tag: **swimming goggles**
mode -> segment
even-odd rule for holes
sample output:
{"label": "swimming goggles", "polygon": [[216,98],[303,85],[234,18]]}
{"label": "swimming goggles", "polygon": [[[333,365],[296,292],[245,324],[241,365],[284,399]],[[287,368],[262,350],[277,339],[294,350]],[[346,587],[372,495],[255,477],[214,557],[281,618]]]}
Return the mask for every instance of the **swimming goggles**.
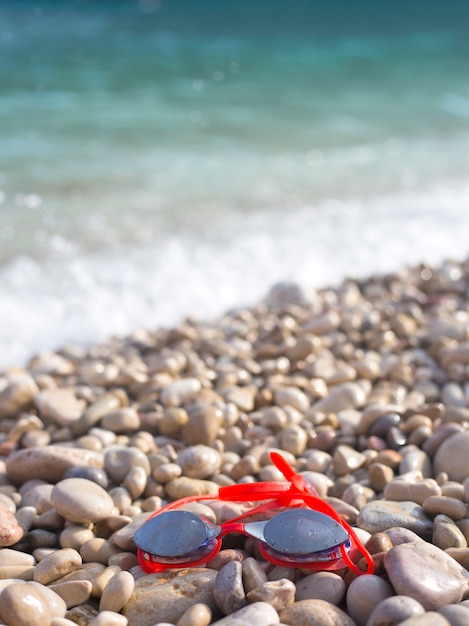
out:
{"label": "swimming goggles", "polygon": [[[332,506],[319,497],[315,489],[301,475],[296,473],[279,453],[271,452],[270,456],[273,463],[285,477],[286,481],[271,481],[231,485],[219,488],[218,497],[211,495],[188,496],[170,503],[151,515],[134,534],[139,564],[146,573],[160,572],[170,568],[195,567],[204,565],[214,558],[221,548],[223,538],[230,533],[241,533],[259,541],[259,550],[263,558],[276,565],[302,568],[314,571],[349,568],[357,575],[374,572],[374,563],[371,556],[348,523],[340,517]],[[181,509],[186,503],[204,501],[261,502],[238,516],[220,524],[216,524],[188,510]],[[367,571],[360,570],[354,562],[365,557],[367,565]]]}

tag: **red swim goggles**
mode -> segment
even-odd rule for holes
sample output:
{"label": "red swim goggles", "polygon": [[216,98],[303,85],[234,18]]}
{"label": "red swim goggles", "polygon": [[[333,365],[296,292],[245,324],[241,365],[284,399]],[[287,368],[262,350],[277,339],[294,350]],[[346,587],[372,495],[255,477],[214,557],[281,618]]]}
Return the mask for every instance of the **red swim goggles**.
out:
{"label": "red swim goggles", "polygon": [[[240,533],[259,540],[259,551],[266,560],[276,565],[302,568],[310,570],[336,570],[348,567],[357,575],[374,572],[374,563],[371,556],[351,528],[328,503],[321,499],[313,487],[300,475],[296,473],[279,453],[271,452],[271,460],[284,476],[288,482],[273,481],[233,485],[219,488],[218,499],[212,495],[189,496],[170,503],[150,516],[134,534],[139,564],[146,573],[160,572],[166,569],[201,566],[212,560],[221,548],[223,538],[229,533]],[[191,502],[218,500],[222,501],[260,503],[239,516],[219,525],[181,508]],[[363,571],[354,563],[363,556],[367,563],[367,570]],[[269,518],[258,522],[259,517]]]}

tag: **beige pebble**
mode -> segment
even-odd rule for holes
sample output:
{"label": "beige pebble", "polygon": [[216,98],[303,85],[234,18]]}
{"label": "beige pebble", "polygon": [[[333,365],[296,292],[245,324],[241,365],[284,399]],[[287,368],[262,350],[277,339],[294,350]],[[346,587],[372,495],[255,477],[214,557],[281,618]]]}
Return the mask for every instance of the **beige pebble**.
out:
{"label": "beige pebble", "polygon": [[189,419],[182,429],[181,434],[184,443],[189,446],[198,444],[209,445],[217,438],[224,419],[223,413],[220,408],[206,404],[197,404],[188,408]]}
{"label": "beige pebble", "polygon": [[77,551],[69,548],[59,549],[43,559],[36,565],[34,573],[34,581],[46,585],[78,568],[82,565],[82,559],[80,555]]}
{"label": "beige pebble", "polygon": [[467,542],[465,536],[451,518],[442,514],[437,514],[433,523],[433,528],[432,543],[445,551],[448,548],[467,548]]}
{"label": "beige pebble", "polygon": [[280,445],[282,449],[296,456],[302,454],[306,447],[308,439],[308,436],[305,430],[298,424],[293,424],[284,428],[279,435]]}
{"label": "beige pebble", "polygon": [[212,626],[224,626],[265,625],[274,626],[280,623],[278,614],[272,606],[267,603],[261,602],[256,602],[240,609],[229,615],[212,623]]}
{"label": "beige pebble", "polygon": [[36,395],[34,401],[40,416],[46,420],[49,420],[60,426],[68,426],[73,422],[79,418],[85,408],[86,404],[84,400],[78,399],[74,390],[69,388],[56,388],[42,391]]}
{"label": "beige pebble", "polygon": [[117,434],[126,433],[140,429],[141,421],[138,412],[132,407],[123,407],[107,413],[102,417],[101,424],[104,429],[107,429]]}
{"label": "beige pebble", "polygon": [[92,587],[92,583],[88,580],[83,580],[79,581],[72,581],[56,584],[52,584],[48,587],[63,599],[66,605],[67,609],[84,604],[90,597]]}
{"label": "beige pebble", "polygon": [[66,618],[63,618],[53,617],[50,622],[50,626],[76,626],[76,622],[74,622]]}
{"label": "beige pebble", "polygon": [[214,448],[199,444],[183,449],[178,456],[178,463],[181,468],[184,475],[191,478],[200,479],[208,478],[217,472],[221,465],[221,456]]}
{"label": "beige pebble", "polygon": [[346,382],[337,386],[332,389],[327,397],[318,401],[312,405],[311,409],[316,412],[329,413],[336,413],[342,410],[358,408],[364,404],[366,400],[366,394],[362,386],[353,382]]}
{"label": "beige pebble", "polygon": [[205,604],[201,603],[197,603],[188,609],[184,613],[177,622],[176,626],[207,626],[210,624],[212,616],[212,612],[209,607]]}
{"label": "beige pebble", "polygon": [[199,495],[218,495],[218,485],[212,481],[192,478],[181,476],[166,483],[166,490],[169,496],[174,500],[188,496]]}
{"label": "beige pebble", "polygon": [[366,626],[398,626],[402,622],[408,618],[423,615],[425,611],[421,604],[409,596],[401,595],[397,595],[383,600],[376,605],[371,614]]}
{"label": "beige pebble", "polygon": [[306,412],[310,406],[310,401],[307,395],[299,389],[295,387],[286,387],[282,389],[276,390],[274,397],[275,397],[275,402],[278,406],[282,407],[286,405],[293,407],[302,413]]}
{"label": "beige pebble", "polygon": [[115,390],[105,393],[89,406],[78,419],[73,422],[71,426],[74,437],[78,437],[84,434],[97,424],[106,414],[122,407],[128,405],[128,399],[124,391],[120,389]]}
{"label": "beige pebble", "polygon": [[39,390],[35,382],[32,377],[25,373],[10,376],[6,378],[5,384],[0,391],[0,419],[13,417],[22,410],[27,409],[32,403]]}
{"label": "beige pebble", "polygon": [[355,622],[342,610],[326,601],[318,599],[304,600],[292,604],[288,606],[280,612],[280,619],[282,624],[287,624],[293,626],[309,626],[313,624],[316,626],[329,626],[333,624],[335,626],[356,626]]}
{"label": "beige pebble", "polygon": [[103,611],[95,618],[89,622],[88,626],[127,626],[128,622],[127,618],[120,614],[110,611]]}
{"label": "beige pebble", "polygon": [[262,584],[258,587],[247,594],[247,599],[249,603],[258,602],[266,602],[272,606],[278,612],[293,602],[295,597],[295,584],[291,581],[287,579],[280,579],[275,581],[268,581]]}
{"label": "beige pebble", "polygon": [[60,535],[59,542],[60,540],[60,547],[65,548],[72,548],[78,551],[82,545],[94,537],[94,533],[88,526],[78,525],[72,525],[63,529]]}
{"label": "beige pebble", "polygon": [[351,618],[356,622],[358,626],[365,626],[367,621],[375,607],[383,600],[395,594],[390,584],[378,576],[374,575],[359,576],[359,577],[352,581],[347,591],[346,599],[347,611]]}
{"label": "beige pebble", "polygon": [[14,514],[10,510],[4,509],[0,509],[0,548],[11,546],[19,542],[23,538],[24,530],[18,522]]}
{"label": "beige pebble", "polygon": [[178,407],[183,405],[188,402],[200,392],[201,388],[201,382],[196,378],[192,378],[189,377],[183,378],[177,380],[163,388],[160,394],[160,398],[163,405],[170,407]]}
{"label": "beige pebble", "polygon": [[427,497],[441,495],[441,488],[435,480],[430,478],[414,480],[407,479],[399,476],[386,485],[383,496],[388,500],[401,501],[409,500],[416,502],[422,506]]}
{"label": "beige pebble", "polygon": [[127,447],[127,446],[116,444],[105,449],[104,456],[104,467],[111,480],[115,485],[119,485],[123,482],[130,471],[136,467],[142,467],[149,477],[151,470],[150,463],[147,455],[140,449],[134,446]]}
{"label": "beige pebble", "polygon": [[439,613],[432,611],[428,611],[424,613],[424,614],[412,617],[400,622],[399,626],[453,626],[444,616]]}
{"label": "beige pebble", "polygon": [[337,476],[342,476],[356,470],[362,466],[366,461],[366,456],[348,445],[339,445],[335,450],[333,456],[333,463],[334,471]]}
{"label": "beige pebble", "polygon": [[110,557],[108,562],[109,566],[117,566],[123,570],[129,570],[133,567],[138,565],[138,560],[136,554],[129,552],[124,552],[120,551],[119,553],[115,554]]}
{"label": "beige pebble", "polygon": [[115,565],[104,568],[100,571],[93,577],[92,581],[92,586],[91,595],[94,597],[101,597],[104,590],[107,586],[113,577],[114,577],[122,571],[118,566]]}
{"label": "beige pebble", "polygon": [[54,483],[62,479],[67,470],[76,466],[103,467],[103,456],[99,453],[79,448],[63,447],[56,445],[24,449],[12,453],[7,460],[7,475],[14,484],[22,484],[31,478],[40,479]]}
{"label": "beige pebble", "polygon": [[466,453],[469,446],[469,431],[454,434],[443,441],[437,450],[434,459],[434,468],[435,474],[442,472],[446,472],[450,480],[461,482],[465,480],[469,475],[469,455]]}
{"label": "beige pebble", "polygon": [[4,588],[0,596],[0,620],[7,626],[49,626],[52,615],[46,599],[42,593],[35,587],[26,583],[13,583]]}
{"label": "beige pebble", "polygon": [[33,579],[34,572],[35,568],[33,565],[0,565],[0,581],[10,579],[19,579],[29,581]]}
{"label": "beige pebble", "polygon": [[377,492],[383,491],[387,485],[391,482],[394,477],[394,473],[392,468],[384,464],[375,462],[369,465],[368,469],[368,473],[370,482],[372,488]]}
{"label": "beige pebble", "polygon": [[154,469],[152,473],[152,477],[159,483],[166,483],[175,478],[177,478],[182,475],[182,470],[180,466],[176,463],[163,463]]}
{"label": "beige pebble", "polygon": [[345,583],[342,577],[335,573],[325,571],[311,574],[302,578],[296,582],[296,590],[295,601],[311,599],[320,599],[337,606],[341,603],[345,593]]}
{"label": "beige pebble", "polygon": [[80,555],[85,563],[95,562],[105,564],[107,564],[111,556],[120,553],[120,549],[109,541],[99,537],[94,537],[82,544],[79,550]]}
{"label": "beige pebble", "polygon": [[51,494],[51,498],[55,508],[60,515],[72,522],[85,524],[97,522],[110,516],[114,510],[114,503],[108,493],[101,487],[95,483],[89,480],[81,478],[69,478],[60,481],[54,487]]}
{"label": "beige pebble", "polygon": [[454,520],[459,520],[463,518],[467,515],[467,505],[458,499],[445,496],[429,496],[423,503],[423,508],[427,514],[432,515],[442,514],[447,516]]}
{"label": "beige pebble", "polygon": [[30,554],[19,550],[7,548],[0,549],[0,566],[31,566],[35,565],[36,561],[34,557]]}
{"label": "beige pebble", "polygon": [[133,576],[127,571],[121,571],[111,578],[105,587],[100,598],[99,611],[110,611],[119,612],[130,598],[133,592],[135,583]]}
{"label": "beige pebble", "polygon": [[136,500],[142,495],[145,490],[147,483],[148,475],[146,471],[143,467],[133,467],[124,479],[123,486],[128,490],[132,500]]}

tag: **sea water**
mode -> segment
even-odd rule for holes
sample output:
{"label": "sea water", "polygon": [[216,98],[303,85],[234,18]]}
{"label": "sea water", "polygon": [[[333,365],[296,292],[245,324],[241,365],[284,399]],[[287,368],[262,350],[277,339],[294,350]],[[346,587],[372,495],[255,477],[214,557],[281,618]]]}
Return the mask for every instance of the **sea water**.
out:
{"label": "sea water", "polygon": [[189,316],[212,319],[228,308],[255,303],[278,281],[295,281],[310,288],[338,284],[345,276],[360,277],[422,262],[437,263],[448,257],[466,257],[469,251],[469,3],[464,1],[314,0],[194,0],[59,1],[0,0],[0,366],[21,364],[36,351],[55,349],[68,342],[86,344],[137,329],[172,325]]}

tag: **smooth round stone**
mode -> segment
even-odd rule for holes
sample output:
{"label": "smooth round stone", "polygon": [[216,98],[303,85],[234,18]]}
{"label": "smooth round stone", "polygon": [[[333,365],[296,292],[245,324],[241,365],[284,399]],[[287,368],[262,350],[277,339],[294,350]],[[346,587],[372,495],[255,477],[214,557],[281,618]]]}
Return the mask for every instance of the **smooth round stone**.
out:
{"label": "smooth round stone", "polygon": [[426,499],[423,504],[424,509],[428,514],[433,516],[438,514],[442,514],[447,516],[454,520],[459,520],[467,516],[467,505],[459,499],[446,496],[438,496],[431,496]]}
{"label": "smooth round stone", "polygon": [[368,620],[366,626],[398,626],[406,619],[424,614],[425,610],[421,604],[409,596],[401,595],[397,595],[383,600],[378,603],[373,610]]}
{"label": "smooth round stone", "polygon": [[7,626],[49,626],[52,615],[46,599],[42,593],[35,587],[26,583],[13,583],[4,588],[0,595],[0,620]]}
{"label": "smooth round stone", "polygon": [[212,626],[228,626],[265,625],[274,626],[279,624],[279,617],[277,612],[270,604],[263,602],[256,602],[245,607],[219,620],[212,622]]}
{"label": "smooth round stone", "polygon": [[130,624],[138,624],[138,626],[152,626],[159,622],[177,623],[186,610],[196,603],[204,603],[214,612],[216,607],[213,597],[213,588],[218,572],[207,568],[188,568],[183,570],[176,571],[170,570],[164,573],[152,574],[140,578],[136,581],[133,594],[123,608],[122,613],[128,620]]}
{"label": "smooth round stone", "polygon": [[59,482],[70,468],[77,466],[103,467],[103,458],[100,453],[80,448],[63,447],[53,445],[49,446],[23,449],[11,454],[6,461],[8,478],[15,484],[22,484],[31,479],[38,479],[53,483]]}
{"label": "smooth round stone", "polygon": [[18,550],[7,548],[3,548],[5,549],[0,550],[0,566],[31,566],[35,565],[36,561],[33,555]]}
{"label": "smooth round stone", "polygon": [[142,495],[145,490],[147,483],[148,475],[145,469],[141,466],[137,466],[132,468],[127,475],[122,484],[124,488],[126,488],[131,496],[132,500],[136,500]]}
{"label": "smooth round stone", "polygon": [[60,534],[60,548],[72,548],[79,551],[82,545],[94,537],[94,533],[90,528],[82,525],[72,525],[66,527]]}
{"label": "smooth round stone", "polygon": [[400,502],[379,500],[367,503],[360,511],[357,518],[357,526],[373,534],[379,532],[383,532],[392,527],[402,527],[411,530],[423,538],[430,538],[432,533],[432,522],[425,513],[424,508],[411,501],[404,501]]}
{"label": "smooth round stone", "polygon": [[114,484],[119,485],[123,482],[130,471],[135,467],[142,467],[149,477],[151,470],[150,463],[146,454],[140,449],[136,447],[129,447],[118,445],[113,445],[106,449],[104,455],[104,467],[109,477]]}
{"label": "smooth round stone", "polygon": [[219,571],[216,577],[213,590],[213,596],[216,604],[223,614],[227,615],[245,606],[246,600],[242,579],[242,564],[238,561],[231,561],[222,567]]}
{"label": "smooth round stone", "polygon": [[280,616],[281,623],[293,626],[356,626],[355,622],[343,611],[329,602],[317,599],[303,600],[292,604],[281,611]]}
{"label": "smooth round stone", "polygon": [[174,500],[188,496],[199,495],[218,495],[218,485],[212,481],[181,476],[166,483],[166,493]]}
{"label": "smooth round stone", "polygon": [[189,420],[183,427],[181,433],[182,438],[185,444],[189,446],[198,444],[209,445],[217,438],[224,419],[223,411],[219,408],[215,406],[207,404],[197,404],[188,408]]}
{"label": "smooth round stone", "polygon": [[422,604],[426,610],[437,610],[446,604],[457,603],[461,601],[465,595],[469,586],[469,573],[458,563],[446,553],[430,543],[422,542],[411,544],[403,544],[395,546],[384,555],[384,565],[389,578],[397,594],[410,596]]}
{"label": "smooth round stone", "polygon": [[104,489],[94,482],[80,478],[69,478],[58,482],[54,487],[51,494],[51,498],[55,508],[60,515],[69,521],[82,524],[95,523],[108,518],[114,511],[114,503],[111,497]]}
{"label": "smooth round stone", "polygon": [[52,421],[60,426],[66,427],[79,418],[85,408],[86,404],[84,400],[78,399],[74,390],[67,388],[55,388],[42,391],[35,397],[34,401],[40,415],[43,419]]}
{"label": "smooth round stone", "polygon": [[390,584],[378,576],[370,574],[357,577],[350,585],[347,591],[346,600],[347,609],[348,613],[358,626],[365,626],[372,612],[381,601],[392,596],[394,591]]}
{"label": "smooth round stone", "polygon": [[139,415],[135,408],[131,407],[122,407],[103,416],[101,423],[103,428],[117,434],[127,433],[138,430],[141,425],[141,420]]}
{"label": "smooth round stone", "polygon": [[401,527],[392,527],[387,529],[385,533],[390,540],[393,546],[399,545],[405,543],[414,543],[423,542],[424,540],[411,530]]}
{"label": "smooth round stone", "polygon": [[81,545],[79,552],[84,562],[95,562],[107,565],[109,560],[112,556],[120,553],[121,551],[116,545],[105,539],[100,537],[93,537]]}
{"label": "smooth round stone", "polygon": [[99,611],[110,611],[119,612],[128,601],[132,595],[135,585],[135,581],[132,575],[127,571],[121,571],[111,578],[104,590],[101,596],[99,607]]}
{"label": "smooth round stone", "polygon": [[77,466],[69,469],[64,475],[64,479],[73,478],[82,478],[93,482],[97,484],[101,487],[105,489],[109,486],[109,481],[106,473],[103,469],[94,467],[87,467]]}
{"label": "smooth round stone", "polygon": [[5,386],[0,392],[0,419],[13,417],[21,411],[28,408],[39,391],[38,387],[32,377],[26,374],[18,374],[7,378],[7,382]]}
{"label": "smooth round stone", "polygon": [[308,575],[296,582],[296,591],[295,600],[296,602],[309,599],[318,599],[323,600],[337,606],[341,603],[345,593],[345,583],[342,577],[332,572],[323,571]]}
{"label": "smooth round stone", "polygon": [[183,449],[178,456],[178,462],[184,475],[191,478],[202,479],[208,478],[214,474],[220,469],[221,463],[221,455],[213,448],[200,444]]}
{"label": "smooth round stone", "polygon": [[383,495],[385,499],[397,501],[412,501],[422,505],[425,500],[430,496],[441,495],[441,488],[435,480],[429,478],[415,481],[405,479],[401,477],[397,477],[385,486]]}
{"label": "smooth round stone", "polygon": [[450,548],[467,548],[467,542],[464,535],[451,518],[440,514],[435,517],[433,525],[433,530],[432,543],[443,550]]}
{"label": "smooth round stone", "polygon": [[182,470],[180,466],[176,463],[163,463],[154,469],[152,473],[152,477],[159,483],[164,484],[175,478],[177,478],[182,475]]}
{"label": "smooth round stone", "polygon": [[421,472],[424,478],[431,478],[433,475],[432,465],[429,457],[424,451],[416,447],[412,449],[404,455],[399,467],[399,473],[404,474],[408,472],[417,471]]}
{"label": "smooth round stone", "polygon": [[433,462],[435,475],[441,472],[446,472],[450,480],[462,482],[469,476],[469,455],[466,453],[469,448],[469,431],[464,431],[453,435],[444,440],[436,451]]}
{"label": "smooth round stone", "polygon": [[440,608],[438,612],[450,622],[451,626],[467,626],[469,623],[469,607],[462,604],[452,604]]}
{"label": "smooth round stone", "polygon": [[53,551],[50,555],[43,558],[35,567],[33,580],[42,584],[46,585],[69,573],[78,568],[82,565],[82,559],[80,555],[76,550],[69,548]]}
{"label": "smooth round stone", "polygon": [[280,441],[280,445],[282,449],[296,456],[302,454],[306,447],[308,439],[306,431],[297,424],[291,424],[282,430],[279,437]]}
{"label": "smooth round stone", "polygon": [[343,476],[360,468],[366,461],[366,456],[348,445],[339,445],[335,450],[333,456],[333,463],[334,471],[337,476]]}
{"label": "smooth round stone", "polygon": [[200,603],[196,603],[191,607],[185,611],[185,612],[177,622],[176,626],[207,626],[211,623],[212,613],[210,609],[206,604]]}
{"label": "smooth round stone", "polygon": [[275,610],[280,611],[293,602],[295,597],[295,584],[291,581],[287,579],[281,579],[274,581],[267,581],[247,594],[247,599],[249,603],[258,602],[266,602],[271,605],[272,605]]}
{"label": "smooth round stone", "polygon": [[52,584],[48,587],[64,600],[67,609],[84,604],[89,598],[91,593],[92,587],[91,581],[85,580],[79,581],[70,581],[57,584]]}
{"label": "smooth round stone", "polygon": [[128,622],[127,618],[120,614],[114,612],[108,611],[104,611],[99,613],[99,615],[89,622],[88,626],[127,626]]}
{"label": "smooth round stone", "polygon": [[346,382],[335,386],[326,397],[318,401],[311,407],[313,411],[324,413],[337,413],[342,410],[359,408],[366,402],[366,394],[362,386],[353,382]]}
{"label": "smooth round stone", "polygon": [[433,611],[429,611],[421,615],[411,617],[405,620],[398,625],[400,626],[453,626],[445,617],[438,613]]}
{"label": "smooth round stone", "polygon": [[172,407],[176,407],[181,406],[188,402],[201,391],[202,387],[201,382],[196,378],[187,377],[179,379],[168,385],[161,390],[160,397],[161,401],[165,406]]}
{"label": "smooth round stone", "polygon": [[372,463],[368,468],[368,473],[371,486],[377,493],[384,490],[394,477],[394,473],[392,468],[388,466],[381,463]]}
{"label": "smooth round stone", "polygon": [[24,530],[18,522],[14,514],[9,509],[0,509],[0,548],[11,546],[19,542],[24,537]]}

